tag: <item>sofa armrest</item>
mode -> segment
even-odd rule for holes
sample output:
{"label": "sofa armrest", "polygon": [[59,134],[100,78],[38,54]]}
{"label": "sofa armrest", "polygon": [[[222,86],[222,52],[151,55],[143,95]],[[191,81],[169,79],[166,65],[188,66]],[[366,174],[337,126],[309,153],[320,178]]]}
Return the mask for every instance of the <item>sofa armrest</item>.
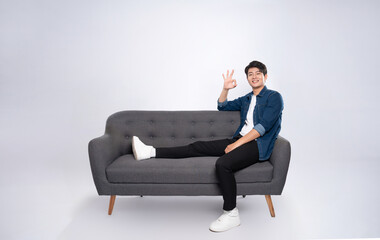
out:
{"label": "sofa armrest", "polygon": [[89,156],[92,174],[93,178],[97,191],[99,195],[107,195],[111,194],[111,187],[106,175],[106,168],[117,158],[121,155],[118,144],[110,135],[106,134],[102,136],[91,140],[88,145]]}
{"label": "sofa armrest", "polygon": [[291,147],[290,142],[286,139],[280,136],[276,140],[274,148],[271,156],[269,160],[273,166],[273,177],[271,185],[271,194],[276,195],[281,195],[286,179],[290,162],[291,152]]}

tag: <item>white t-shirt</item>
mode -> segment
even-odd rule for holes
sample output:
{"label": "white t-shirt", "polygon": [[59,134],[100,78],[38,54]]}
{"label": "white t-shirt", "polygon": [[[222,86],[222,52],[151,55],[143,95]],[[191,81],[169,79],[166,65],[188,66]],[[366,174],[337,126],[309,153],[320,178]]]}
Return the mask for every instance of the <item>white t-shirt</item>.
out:
{"label": "white t-shirt", "polygon": [[241,130],[240,133],[240,135],[244,136],[245,135],[252,130],[254,126],[253,119],[253,114],[254,108],[256,104],[256,96],[254,95],[252,95],[251,100],[251,102],[249,106],[249,110],[248,110],[245,122],[245,124]]}

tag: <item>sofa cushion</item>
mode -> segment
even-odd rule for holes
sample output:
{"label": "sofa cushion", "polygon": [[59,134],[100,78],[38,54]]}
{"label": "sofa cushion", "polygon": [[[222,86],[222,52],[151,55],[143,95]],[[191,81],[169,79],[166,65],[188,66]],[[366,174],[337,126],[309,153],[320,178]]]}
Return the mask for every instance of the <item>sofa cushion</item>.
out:
{"label": "sofa cushion", "polygon": [[[132,154],[127,154],[118,158],[106,168],[107,177],[109,182],[114,183],[198,183],[218,183],[218,182],[215,170],[215,163],[218,157],[197,157],[177,159],[158,158],[154,158],[138,161],[135,160]],[[269,161],[263,161],[250,166],[235,173],[236,183],[268,182],[272,180],[273,167]]]}

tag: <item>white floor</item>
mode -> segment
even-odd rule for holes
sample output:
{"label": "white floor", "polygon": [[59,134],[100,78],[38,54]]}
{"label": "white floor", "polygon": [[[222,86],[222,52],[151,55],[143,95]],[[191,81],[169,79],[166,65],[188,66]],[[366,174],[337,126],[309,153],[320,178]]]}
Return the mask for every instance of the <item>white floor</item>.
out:
{"label": "white floor", "polygon": [[1,186],[1,227],[0,238],[9,240],[14,239],[105,239],[111,237],[115,239],[146,239],[151,238],[180,239],[236,239],[241,236],[256,239],[325,239],[370,238],[380,237],[380,222],[379,191],[376,186],[380,179],[377,173],[380,165],[376,159],[366,159],[360,162],[352,159],[344,166],[340,163],[315,161],[306,163],[300,162],[296,153],[290,167],[287,181],[282,196],[272,196],[276,218],[271,218],[264,196],[248,196],[244,198],[238,196],[237,202],[242,222],[241,226],[224,233],[213,233],[208,230],[208,225],[221,214],[222,196],[206,197],[192,197],[176,196],[172,197],[156,196],[131,196],[117,197],[112,217],[107,214],[109,197],[97,196],[87,160],[81,161],[79,165],[83,167],[88,166],[88,170],[81,173],[74,171],[70,174],[63,164],[61,172],[55,167],[46,167],[38,170],[38,176],[34,176],[30,168],[18,169],[17,178],[9,174],[7,184],[3,180]]}

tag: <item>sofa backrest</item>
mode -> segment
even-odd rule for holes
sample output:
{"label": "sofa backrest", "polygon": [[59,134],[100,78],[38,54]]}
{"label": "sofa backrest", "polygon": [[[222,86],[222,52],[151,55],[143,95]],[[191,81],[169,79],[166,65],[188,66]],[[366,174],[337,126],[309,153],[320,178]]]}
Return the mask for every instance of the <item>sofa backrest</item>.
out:
{"label": "sofa backrest", "polygon": [[240,111],[121,111],[111,115],[107,120],[105,133],[112,136],[113,140],[121,142],[119,151],[123,154],[132,154],[131,143],[132,136],[138,136],[144,143],[157,147],[178,146],[187,144],[201,140],[211,140],[215,139],[228,138],[232,137],[239,125],[240,121]]}

